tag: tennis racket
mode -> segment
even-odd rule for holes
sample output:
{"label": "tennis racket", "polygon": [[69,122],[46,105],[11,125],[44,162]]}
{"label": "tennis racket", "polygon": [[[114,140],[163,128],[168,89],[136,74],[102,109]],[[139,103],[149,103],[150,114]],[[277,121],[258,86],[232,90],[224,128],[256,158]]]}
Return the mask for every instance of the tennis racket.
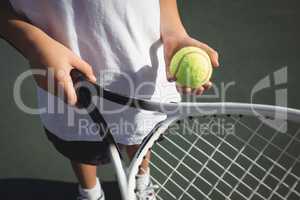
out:
{"label": "tennis racket", "polygon": [[[75,85],[82,85],[76,89],[78,97],[79,106],[86,108],[93,103],[91,96],[98,95],[105,99],[122,105],[144,110],[153,111],[166,114],[167,118],[158,124],[145,138],[136,154],[128,166],[124,166],[120,152],[100,111],[96,108],[89,110],[89,114],[93,121],[99,124],[105,134],[103,141],[109,143],[109,151],[115,170],[123,200],[135,200],[139,198],[135,192],[136,178],[142,162],[146,157],[147,153],[151,151],[150,169],[152,182],[158,186],[155,195],[157,200],[221,200],[225,199],[238,200],[259,199],[276,200],[295,200],[300,199],[300,131],[299,127],[300,121],[300,110],[269,105],[238,103],[163,103],[127,97],[105,89],[100,86],[87,82],[84,75],[74,68],[70,73]],[[97,91],[94,95],[92,91]]]}

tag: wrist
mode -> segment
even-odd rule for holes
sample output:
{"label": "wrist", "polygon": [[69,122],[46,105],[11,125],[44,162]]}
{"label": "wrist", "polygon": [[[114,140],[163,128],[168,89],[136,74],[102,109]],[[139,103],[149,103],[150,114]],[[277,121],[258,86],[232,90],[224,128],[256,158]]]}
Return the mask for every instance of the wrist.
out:
{"label": "wrist", "polygon": [[19,36],[22,38],[18,41],[17,47],[25,58],[27,59],[31,66],[32,65],[36,65],[31,67],[40,67],[46,63],[43,63],[43,59],[45,55],[45,52],[47,52],[47,49],[52,49],[56,41],[53,39],[43,31],[37,27],[30,25],[29,26],[22,30],[23,34]]}
{"label": "wrist", "polygon": [[174,30],[162,31],[161,34],[162,41],[165,42],[169,40],[172,40],[180,38],[184,38],[189,37],[188,33],[186,32],[184,28],[183,27],[180,31],[180,29]]}

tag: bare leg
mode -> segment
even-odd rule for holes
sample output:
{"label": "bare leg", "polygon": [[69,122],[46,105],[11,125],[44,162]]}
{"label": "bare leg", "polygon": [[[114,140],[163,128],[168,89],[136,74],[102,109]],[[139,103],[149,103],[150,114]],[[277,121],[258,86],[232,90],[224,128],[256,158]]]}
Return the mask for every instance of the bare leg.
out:
{"label": "bare leg", "polygon": [[97,173],[96,166],[92,165],[84,164],[71,161],[72,167],[77,178],[82,188],[89,189],[95,187],[96,183]]}
{"label": "bare leg", "polygon": [[[138,174],[142,175],[146,173],[148,168],[149,168],[149,162],[151,158],[151,152],[149,151],[146,155],[146,156],[141,165],[139,170]],[[133,158],[139,147],[139,145],[129,145],[131,146],[126,146],[126,150],[128,155],[130,159],[134,159]]]}

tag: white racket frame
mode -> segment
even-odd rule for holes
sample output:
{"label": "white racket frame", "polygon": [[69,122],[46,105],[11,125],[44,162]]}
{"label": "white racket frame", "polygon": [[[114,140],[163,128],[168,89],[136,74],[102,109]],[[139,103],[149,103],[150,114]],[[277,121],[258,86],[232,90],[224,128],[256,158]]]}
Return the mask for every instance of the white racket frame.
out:
{"label": "white racket frame", "polygon": [[263,118],[267,116],[275,119],[291,121],[300,123],[300,110],[277,106],[258,104],[236,103],[225,102],[221,103],[165,103],[146,101],[146,103],[140,108],[142,109],[156,111],[167,114],[167,118],[154,128],[152,132],[146,137],[137,153],[135,155],[128,168],[125,167],[122,163],[121,158],[117,149],[113,144],[110,147],[110,151],[121,193],[122,199],[125,200],[136,200],[135,188],[136,182],[136,176],[138,173],[139,167],[144,158],[144,157],[154,144],[173,122],[190,116],[213,115],[232,115],[236,114],[238,115],[253,116]]}

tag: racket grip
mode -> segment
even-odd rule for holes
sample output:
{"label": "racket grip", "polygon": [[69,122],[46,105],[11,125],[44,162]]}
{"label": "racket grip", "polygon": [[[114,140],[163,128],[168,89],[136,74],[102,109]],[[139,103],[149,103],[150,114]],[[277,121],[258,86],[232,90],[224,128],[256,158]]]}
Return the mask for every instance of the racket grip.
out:
{"label": "racket grip", "polygon": [[76,69],[72,69],[70,73],[70,75],[74,84],[78,84],[76,83],[87,81],[87,80],[84,74],[78,70]]}
{"label": "racket grip", "polygon": [[91,103],[91,99],[92,99],[91,95],[92,95],[90,90],[92,85],[89,81],[88,83],[88,81],[83,73],[76,69],[72,69],[70,73],[73,83],[75,87],[75,91],[78,99],[77,104],[78,107],[83,108],[88,108]]}

